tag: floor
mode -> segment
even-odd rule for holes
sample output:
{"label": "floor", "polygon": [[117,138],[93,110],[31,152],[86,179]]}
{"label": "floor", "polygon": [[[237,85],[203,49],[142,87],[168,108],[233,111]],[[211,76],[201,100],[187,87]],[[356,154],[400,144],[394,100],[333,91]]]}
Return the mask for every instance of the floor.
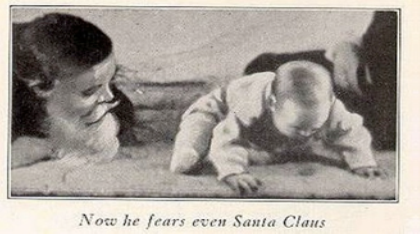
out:
{"label": "floor", "polygon": [[[85,165],[81,165],[60,161],[47,161],[23,168],[18,168],[11,171],[11,194],[16,197],[37,196],[83,197],[94,198],[110,197],[115,198],[166,198],[170,199],[205,198],[241,198],[228,187],[222,183],[217,181],[215,173],[210,167],[197,175],[175,175],[168,170],[172,148],[172,144],[160,142],[143,146],[126,147],[121,150],[124,156],[108,163]],[[396,191],[396,152],[376,152],[375,155],[379,165],[387,170],[388,178],[384,180],[377,179],[369,180],[354,175],[344,169],[319,162],[291,162],[274,165],[252,166],[249,171],[263,181],[263,188],[252,198],[279,199],[350,199],[373,200],[395,200],[397,196]]]}

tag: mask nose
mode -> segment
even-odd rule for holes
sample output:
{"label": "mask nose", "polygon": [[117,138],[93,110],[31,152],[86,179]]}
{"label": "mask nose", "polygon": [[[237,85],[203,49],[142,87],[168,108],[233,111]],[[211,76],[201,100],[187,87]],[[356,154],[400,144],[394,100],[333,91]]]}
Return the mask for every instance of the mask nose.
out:
{"label": "mask nose", "polygon": [[98,100],[99,103],[108,102],[112,101],[114,99],[114,95],[108,85],[101,94]]}

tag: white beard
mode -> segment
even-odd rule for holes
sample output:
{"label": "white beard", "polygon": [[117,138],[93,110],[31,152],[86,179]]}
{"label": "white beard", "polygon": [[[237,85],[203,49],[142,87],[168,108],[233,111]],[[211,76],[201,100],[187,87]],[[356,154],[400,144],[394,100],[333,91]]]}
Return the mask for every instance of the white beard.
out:
{"label": "white beard", "polygon": [[119,143],[117,136],[119,128],[118,122],[112,114],[108,112],[99,123],[87,126],[83,123],[77,121],[69,120],[58,115],[50,114],[49,123],[49,135],[55,149],[56,157],[63,159],[81,160],[91,162],[100,162],[112,160],[118,151]]}

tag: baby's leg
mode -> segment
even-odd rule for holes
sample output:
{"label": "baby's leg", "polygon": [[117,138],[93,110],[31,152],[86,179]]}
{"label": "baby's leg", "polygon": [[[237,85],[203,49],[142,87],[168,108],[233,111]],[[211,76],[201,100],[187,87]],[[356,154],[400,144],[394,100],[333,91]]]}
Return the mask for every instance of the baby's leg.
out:
{"label": "baby's leg", "polygon": [[223,115],[224,105],[220,98],[221,91],[219,89],[201,98],[190,107],[183,116],[179,131],[176,136],[173,154],[170,166],[170,171],[177,173],[187,173],[192,171],[207,156],[214,127],[219,123]]}

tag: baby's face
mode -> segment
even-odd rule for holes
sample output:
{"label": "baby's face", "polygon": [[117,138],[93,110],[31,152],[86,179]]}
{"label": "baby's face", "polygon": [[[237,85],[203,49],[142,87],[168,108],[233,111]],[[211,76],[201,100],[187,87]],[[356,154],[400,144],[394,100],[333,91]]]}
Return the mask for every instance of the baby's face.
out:
{"label": "baby's face", "polygon": [[113,101],[114,97],[110,89],[110,81],[114,76],[116,69],[116,64],[113,54],[105,60],[82,73],[69,78],[59,80],[58,84],[55,86],[51,95],[48,100],[47,106],[49,110],[50,115],[59,115],[64,118],[88,125],[100,122],[110,109],[118,104],[117,102],[111,103]]}
{"label": "baby's face", "polygon": [[310,137],[322,128],[324,124],[327,120],[329,116],[330,111],[332,104],[331,102],[326,102],[315,107],[309,108],[303,107],[291,100],[286,100],[281,108],[275,109],[277,108],[272,109],[273,120],[274,124],[278,131],[289,138],[302,140],[306,139]]}

